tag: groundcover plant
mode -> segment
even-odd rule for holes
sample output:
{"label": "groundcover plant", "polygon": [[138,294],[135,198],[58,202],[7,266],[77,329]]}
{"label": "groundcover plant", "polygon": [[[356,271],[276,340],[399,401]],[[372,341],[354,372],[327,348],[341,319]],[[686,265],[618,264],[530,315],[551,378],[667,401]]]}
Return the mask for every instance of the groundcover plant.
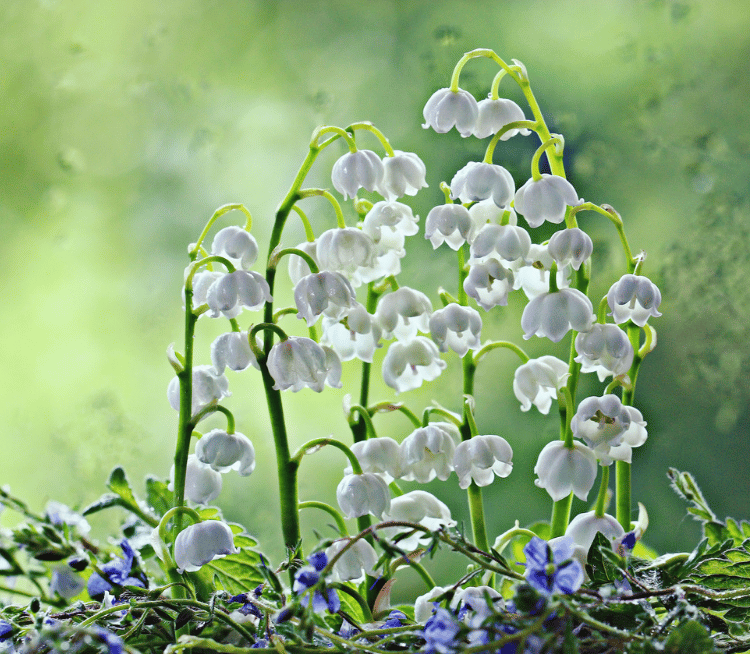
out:
{"label": "groundcover plant", "polygon": [[[385,652],[750,652],[750,523],[716,518],[690,474],[669,468],[671,483],[703,528],[703,539],[687,552],[659,555],[641,542],[648,527],[647,508],[630,495],[632,450],[647,443],[647,423],[634,402],[639,368],[655,346],[661,294],[647,276],[646,256],[631,249],[620,214],[610,205],[583,200],[564,175],[564,135],[550,133],[521,62],[507,63],[491,50],[478,48],[459,60],[448,85],[426,100],[423,128],[488,140],[484,160],[470,162],[441,186],[446,201],[429,212],[423,226],[403,199],[425,188],[426,166],[417,154],[396,150],[370,122],[316,128],[297,176],[277,209],[265,260],[252,231],[252,217],[243,204],[218,208],[189,248],[184,280],[184,340],[166,351],[175,374],[166,394],[179,419],[171,479],[147,478],[145,488],[132,488],[122,468],[111,471],[107,493],[79,512],[52,501],[40,515],[3,488],[0,502],[23,518],[19,525],[0,534],[2,590],[20,599],[0,611],[0,646],[10,652]],[[474,383],[477,366],[488,366],[499,348],[519,359],[512,384],[521,412],[559,413],[560,435],[540,450],[532,481],[550,495],[551,519],[493,534],[486,528],[482,489],[513,473],[512,441],[486,431],[475,418]],[[237,427],[225,399],[231,395],[226,369],[262,377],[274,439],[285,559],[273,562],[245,527],[228,522],[214,505],[225,474],[251,475],[257,465],[254,445]],[[282,395],[341,386],[342,365],[359,366],[361,378],[343,406],[350,431],[310,441],[291,452]],[[439,255],[456,259],[455,286],[437,289],[442,306],[436,309],[424,291],[399,283],[406,243],[422,231]],[[527,298],[521,321],[524,337],[571,342],[567,362],[549,354],[531,359],[520,345],[483,332],[483,316],[507,304],[510,292]],[[591,211],[612,224],[622,244],[621,275],[600,300],[587,296],[593,269],[605,267],[576,216]],[[297,481],[303,459],[323,448],[342,458],[342,474],[336,490],[338,506],[298,498]],[[448,365],[443,358],[460,358],[464,386],[451,406],[410,407],[407,392],[437,378]],[[504,140],[539,137],[529,176],[520,185],[500,163]],[[400,481],[427,483],[436,478],[466,490],[469,514],[455,517],[444,503],[425,490],[402,491]],[[126,515],[114,551],[89,539],[87,517],[113,508]],[[481,102],[459,86],[463,67],[481,56],[499,67]],[[331,170],[332,190],[305,187],[305,179],[324,148],[346,146]],[[435,583],[434,555],[442,548],[463,557],[465,573],[442,586]],[[404,605],[391,603],[392,583],[409,567],[424,581],[423,593]],[[299,202],[313,196],[328,201],[337,226],[326,229],[310,223]],[[195,329],[213,318],[228,326],[206,352],[194,352]],[[396,413],[408,426],[400,441],[376,435],[379,420]],[[279,266],[291,277],[295,307],[274,306]],[[319,537],[309,542],[301,538],[299,515],[304,508],[320,515]],[[378,373],[399,398],[371,399],[369,377]],[[297,244],[283,242],[288,218],[303,222],[307,241]],[[580,398],[579,379],[595,372],[601,394]],[[529,106],[501,98],[501,84],[518,84]],[[227,425],[201,434],[202,420],[219,412]],[[535,243],[535,229],[548,222],[559,227],[547,241]],[[591,501],[593,509],[571,516],[572,496]],[[218,225],[240,215],[243,225]],[[346,222],[343,202],[357,218]],[[381,153],[360,146],[377,143]]]}

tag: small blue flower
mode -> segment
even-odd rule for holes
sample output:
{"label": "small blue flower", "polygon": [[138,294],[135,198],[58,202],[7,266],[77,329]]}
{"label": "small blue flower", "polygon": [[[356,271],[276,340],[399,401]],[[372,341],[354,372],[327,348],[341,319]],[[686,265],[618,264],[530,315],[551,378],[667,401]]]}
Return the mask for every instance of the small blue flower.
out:
{"label": "small blue flower", "polygon": [[103,640],[108,647],[109,654],[122,654],[124,650],[124,643],[119,637],[102,628],[96,628],[95,631],[96,635]]}
{"label": "small blue flower", "polygon": [[[302,568],[296,573],[293,588],[294,593],[302,596],[300,603],[306,607],[310,600],[310,593],[305,593],[320,582],[320,572],[328,565],[328,558],[324,552],[318,552],[311,555],[308,559],[311,565]],[[340,601],[337,592],[331,588],[324,591],[317,590],[313,592],[312,607],[315,613],[319,613],[327,609],[332,613],[337,613],[340,609]]]}
{"label": "small blue flower", "polygon": [[119,585],[131,585],[145,588],[144,582],[139,578],[130,576],[136,554],[126,539],[120,544],[126,558],[116,558],[100,567],[105,574],[105,578],[95,572],[90,576],[87,586],[87,590],[92,599],[99,599],[103,596],[105,592],[111,590],[114,584]]}
{"label": "small blue flower", "polygon": [[316,571],[321,572],[324,570],[328,563],[328,557],[324,551],[320,551],[310,555],[308,558],[308,562],[314,567]]}
{"label": "small blue flower", "polygon": [[524,547],[524,553],[526,557],[526,570],[524,574],[528,584],[546,596],[555,593],[572,594],[582,585],[584,578],[583,570],[579,562],[572,558],[574,544],[572,539],[568,537],[563,537],[551,544],[536,536]]}
{"label": "small blue flower", "polygon": [[422,635],[426,642],[423,650],[428,654],[450,654],[455,651],[455,647],[457,646],[456,637],[460,629],[460,626],[452,614],[447,610],[443,608],[437,608],[434,614],[426,623]]}
{"label": "small blue flower", "polygon": [[403,622],[407,620],[407,616],[401,611],[393,609],[395,610],[391,610],[383,626],[386,628],[393,628],[402,626]]}
{"label": "small blue flower", "polygon": [[6,639],[10,636],[13,631],[13,625],[6,621],[0,621],[0,642]]}
{"label": "small blue flower", "polygon": [[238,609],[237,609],[240,613],[246,616],[251,615],[260,619],[264,616],[263,615],[259,608],[248,599],[248,593],[244,593],[239,595],[235,596],[230,599],[230,603],[240,603],[244,605]]}

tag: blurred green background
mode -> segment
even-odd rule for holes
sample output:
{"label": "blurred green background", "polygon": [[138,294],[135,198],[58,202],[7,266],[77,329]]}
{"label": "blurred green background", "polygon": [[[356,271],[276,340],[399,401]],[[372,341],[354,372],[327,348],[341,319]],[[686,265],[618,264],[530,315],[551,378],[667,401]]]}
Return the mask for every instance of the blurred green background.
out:
{"label": "blurred green background", "polygon": [[[0,161],[0,208],[3,310],[0,326],[1,482],[39,509],[51,497],[80,507],[98,497],[111,467],[124,464],[137,490],[148,472],[165,478],[170,467],[177,419],[164,394],[172,373],[164,355],[168,343],[181,340],[181,285],[187,247],[219,204],[242,201],[254,214],[254,234],[265,249],[273,212],[294,177],[314,126],[372,119],[398,148],[419,153],[427,164],[429,188],[407,201],[423,217],[442,197],[438,184],[485,151],[479,141],[421,130],[421,107],[434,90],[445,86],[461,53],[482,46],[524,63],[550,128],[566,135],[568,175],[584,199],[613,205],[623,216],[633,249],[648,251],[645,273],[660,285],[664,298],[656,351],[643,364],[636,401],[649,424],[650,439],[635,455],[633,498],[646,504],[652,520],[646,541],[663,551],[692,548],[698,532],[665,480],[668,465],[693,471],[718,514],[750,517],[749,455],[750,273],[750,130],[750,4],[747,0],[433,1],[198,1],[5,0],[0,7]],[[548,496],[531,484],[537,452],[556,434],[556,418],[521,413],[511,390],[514,357],[498,352],[478,372],[479,430],[504,435],[515,450],[515,472],[484,492],[491,537],[513,524],[549,517]],[[227,403],[255,445],[260,465],[250,479],[227,474],[220,503],[229,518],[243,522],[277,556],[280,539],[271,439],[258,375],[229,373],[232,396]],[[344,390],[284,395],[293,447],[316,436],[347,436],[341,405]],[[452,290],[454,257],[417,236],[412,238],[403,277],[436,300],[436,280]],[[580,217],[596,244],[592,297],[599,298],[624,269],[614,228],[594,213]],[[303,461],[299,497],[333,502],[344,459],[326,451]],[[445,374],[430,387],[398,396],[418,413],[432,399],[459,410],[460,366],[452,359]],[[518,137],[498,147],[494,160],[507,166],[520,186],[537,143]],[[486,319],[484,338],[520,339],[520,296]],[[479,99],[487,93],[495,68],[481,59],[467,65],[461,83]],[[336,145],[319,158],[308,182],[330,187],[330,168],[343,150]],[[429,486],[466,520],[465,499],[454,480]],[[197,362],[208,363],[208,344],[226,325],[200,320]],[[304,205],[319,232],[335,225],[329,207],[312,199]],[[376,419],[383,435],[406,436],[408,422],[397,414]],[[552,352],[566,359],[567,345],[534,339],[525,344],[532,356]],[[392,397],[376,370],[372,400]],[[290,221],[286,245],[304,240],[297,222]],[[345,365],[344,382],[358,387],[356,364]],[[500,89],[519,102],[522,97],[507,79]],[[302,516],[308,534],[320,515]],[[91,521],[101,528],[109,518],[97,515]]]}

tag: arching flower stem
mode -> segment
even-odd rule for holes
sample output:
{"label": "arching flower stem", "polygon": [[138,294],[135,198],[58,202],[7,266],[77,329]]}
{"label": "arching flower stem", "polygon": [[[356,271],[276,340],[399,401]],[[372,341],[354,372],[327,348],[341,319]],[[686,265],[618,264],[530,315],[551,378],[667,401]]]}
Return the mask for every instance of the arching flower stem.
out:
{"label": "arching flower stem", "polygon": [[390,402],[383,402],[372,406],[368,409],[371,415],[378,413],[398,411],[402,413],[411,421],[415,428],[418,428],[422,426],[422,422],[416,414],[403,404]]}
{"label": "arching flower stem", "polygon": [[318,438],[307,442],[300,447],[294,455],[291,460],[299,465],[304,455],[310,453],[310,450],[317,450],[326,445],[330,445],[342,451],[348,459],[352,467],[354,474],[362,474],[362,470],[357,458],[348,446],[341,442],[332,438]]}
{"label": "arching flower stem", "polygon": [[252,217],[249,211],[243,204],[237,203],[223,205],[216,210],[206,224],[194,246],[189,253],[191,260],[195,260],[197,256],[201,251],[206,252],[202,248],[202,244],[206,237],[210,229],[216,221],[224,215],[234,210],[238,210],[245,214],[246,220],[244,229],[249,232],[252,226]]}
{"label": "arching flower stem", "polygon": [[291,247],[289,248],[285,248],[275,251],[269,261],[269,267],[277,268],[281,258],[288,255],[295,255],[301,257],[306,262],[310,269],[311,273],[319,273],[319,267],[313,258],[307,253],[300,249]]}
{"label": "arching flower stem", "polygon": [[[357,421],[352,424],[352,428],[361,421],[364,423],[366,429],[365,432],[366,438],[376,438],[376,433],[372,419],[372,418],[369,412],[364,406],[355,404],[350,406],[350,415],[352,418],[355,412],[359,416]],[[356,438],[355,438],[354,442],[358,442]],[[361,441],[366,439],[360,439]]]}
{"label": "arching flower stem", "polygon": [[[185,282],[185,286],[186,292],[189,288],[192,292],[192,284],[193,278],[198,271],[200,267],[210,264],[214,262],[220,263],[226,267],[229,272],[235,272],[236,270],[235,266],[226,258],[218,255],[212,255],[194,262],[190,267]],[[189,307],[191,305],[185,305]]]}
{"label": "arching flower stem", "polygon": [[637,263],[638,259],[634,257],[624,230],[624,226],[621,216],[612,208],[607,205],[600,206],[590,202],[585,202],[569,210],[574,217],[578,212],[585,211],[594,211],[608,218],[614,224],[617,231],[625,254],[628,273],[632,273]]}
{"label": "arching flower stem", "polygon": [[[460,74],[464,66],[472,59],[480,57],[490,58],[498,64],[506,74],[510,75],[516,82],[520,84],[518,73],[495,53],[490,49],[484,49],[480,48],[471,51],[464,54],[455,67],[451,77],[450,90],[455,93],[459,88],[459,84]],[[496,78],[498,85],[500,80]],[[496,87],[493,80],[493,88]]]}
{"label": "arching flower stem", "polygon": [[338,200],[328,191],[324,189],[312,188],[299,190],[299,198],[301,199],[318,196],[323,197],[330,202],[336,214],[337,226],[339,228],[345,228],[346,226],[342,210]]}
{"label": "arching flower stem", "polygon": [[374,134],[378,138],[386,153],[390,157],[394,156],[394,151],[388,140],[382,132],[371,123],[368,121],[362,121],[360,122],[350,124],[346,129],[347,131],[362,130],[367,130]]}
{"label": "arching flower stem", "polygon": [[528,129],[536,132],[539,127],[538,123],[534,121],[522,120],[506,123],[492,138],[488,144],[483,160],[484,163],[493,163],[494,150],[503,135],[512,130],[523,129]]}
{"label": "arching flower stem", "polygon": [[530,360],[529,355],[519,346],[514,343],[507,341],[492,341],[487,343],[473,355],[474,363],[478,364],[483,357],[493,350],[503,348],[508,349],[516,353],[524,364]]}
{"label": "arching flower stem", "polygon": [[531,167],[532,179],[535,181],[539,181],[542,177],[539,168],[540,159],[543,153],[553,146],[555,146],[554,152],[561,157],[564,144],[560,137],[549,137],[543,141],[532,157]]}
{"label": "arching flower stem", "polygon": [[424,409],[421,425],[422,427],[426,427],[429,423],[430,415],[435,414],[439,415],[443,417],[460,429],[462,422],[456,415],[449,411],[440,407],[431,406]]}
{"label": "arching flower stem", "polygon": [[310,508],[315,508],[326,512],[333,518],[339,531],[342,536],[348,536],[349,534],[344,520],[340,513],[333,507],[323,502],[317,501],[303,501],[298,504],[299,510]]}
{"label": "arching flower stem", "polygon": [[192,418],[191,422],[194,429],[201,420],[212,413],[219,412],[225,414],[227,421],[227,427],[226,432],[232,435],[235,431],[235,420],[231,411],[225,407],[220,405],[209,405],[204,408]]}
{"label": "arching flower stem", "polygon": [[303,225],[307,241],[312,243],[315,239],[315,235],[310,222],[306,215],[299,206],[295,204],[292,208],[298,215]]}

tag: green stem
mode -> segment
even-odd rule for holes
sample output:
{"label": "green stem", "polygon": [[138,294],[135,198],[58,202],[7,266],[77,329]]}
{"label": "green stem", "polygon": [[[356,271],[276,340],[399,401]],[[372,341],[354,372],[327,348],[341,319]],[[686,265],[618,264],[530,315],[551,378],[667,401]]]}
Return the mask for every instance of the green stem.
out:
{"label": "green stem", "polygon": [[494,151],[501,137],[508,132],[515,129],[529,129],[533,131],[537,131],[538,125],[535,121],[521,120],[508,123],[501,128],[493,137],[490,141],[487,147],[483,161],[485,163],[492,163],[493,159]]}
{"label": "green stem", "polygon": [[543,142],[536,151],[532,158],[531,166],[532,178],[535,182],[543,179],[539,170],[539,162],[542,154],[552,146],[562,146],[563,144],[561,139],[557,137],[551,137],[543,141]]}
{"label": "green stem", "polygon": [[[350,408],[350,416],[356,412],[358,416],[357,421],[350,426],[354,437],[354,442],[360,442],[369,438],[376,438],[376,433],[373,422],[368,410],[363,405],[352,405]],[[365,428],[364,433],[360,435],[355,429],[360,424],[364,424]]]}
{"label": "green stem", "polygon": [[315,239],[315,235],[310,222],[306,215],[302,210],[302,209],[295,204],[292,208],[298,215],[302,221],[307,241],[312,243]]}
{"label": "green stem", "polygon": [[459,88],[459,81],[461,70],[471,59],[481,57],[489,58],[496,62],[509,75],[518,82],[517,72],[502,60],[495,52],[489,49],[475,49],[475,50],[465,53],[456,65],[453,72],[449,89],[455,93]]}
{"label": "green stem", "polygon": [[213,224],[221,217],[227,213],[234,210],[238,210],[244,213],[246,217],[245,230],[249,232],[252,226],[252,218],[250,213],[244,205],[237,203],[224,205],[216,210],[205,226],[192,250],[189,253],[191,259],[195,259],[198,253],[201,249],[201,245]]}
{"label": "green stem", "polygon": [[193,417],[191,421],[194,428],[201,420],[212,413],[219,412],[225,415],[227,420],[227,434],[235,434],[235,420],[231,411],[220,405],[210,405],[203,409]]}
{"label": "green stem", "polygon": [[339,531],[342,536],[348,536],[348,531],[344,520],[338,511],[328,504],[318,501],[304,501],[299,503],[299,509],[315,508],[327,512],[334,520]]}
{"label": "green stem", "polygon": [[506,348],[511,350],[517,354],[524,364],[530,360],[529,356],[520,346],[508,341],[494,341],[485,344],[483,347],[474,354],[474,361],[478,364],[481,358],[493,350],[500,348]]}
{"label": "green stem", "polygon": [[[367,407],[369,395],[369,391],[371,368],[372,363],[363,361],[362,366],[359,405],[362,407]],[[370,417],[369,412],[364,412],[360,411],[358,421],[351,426],[351,429],[354,442],[359,442],[367,438],[367,434],[368,426],[367,422]],[[380,295],[375,289],[372,281],[368,286],[366,309],[369,314],[373,314],[376,308],[378,299]],[[372,427],[371,420],[369,427]],[[374,435],[374,428],[372,432]]]}
{"label": "green stem", "polygon": [[340,205],[336,198],[328,191],[324,189],[311,188],[298,191],[300,199],[310,197],[318,196],[326,198],[330,202],[334,209],[337,221],[337,226],[341,229],[346,227],[342,210]]}
{"label": "green stem", "polygon": [[564,535],[569,522],[573,494],[571,493],[567,498],[554,502],[551,520],[551,538],[559,537]]}
{"label": "green stem", "polygon": [[303,456],[313,449],[317,450],[326,445],[330,445],[342,451],[348,459],[352,467],[354,474],[362,474],[362,470],[358,460],[349,447],[337,440],[330,438],[318,438],[307,442],[299,448],[292,458],[292,461],[299,465]]}
{"label": "green stem", "polygon": [[319,267],[313,258],[307,253],[300,249],[291,247],[292,248],[285,248],[275,251],[269,262],[269,267],[277,268],[281,258],[286,255],[295,255],[301,257],[307,264],[312,274],[313,273],[319,273]]}
{"label": "green stem", "polygon": [[381,131],[368,121],[361,121],[363,122],[353,123],[346,127],[347,131],[353,131],[359,129],[369,131],[375,135],[378,139],[386,152],[387,156],[391,157],[395,154],[393,149],[388,140]]}
{"label": "green stem", "polygon": [[606,504],[610,472],[609,466],[602,466],[602,476],[595,509],[595,516],[599,518],[604,516],[606,509]]}

